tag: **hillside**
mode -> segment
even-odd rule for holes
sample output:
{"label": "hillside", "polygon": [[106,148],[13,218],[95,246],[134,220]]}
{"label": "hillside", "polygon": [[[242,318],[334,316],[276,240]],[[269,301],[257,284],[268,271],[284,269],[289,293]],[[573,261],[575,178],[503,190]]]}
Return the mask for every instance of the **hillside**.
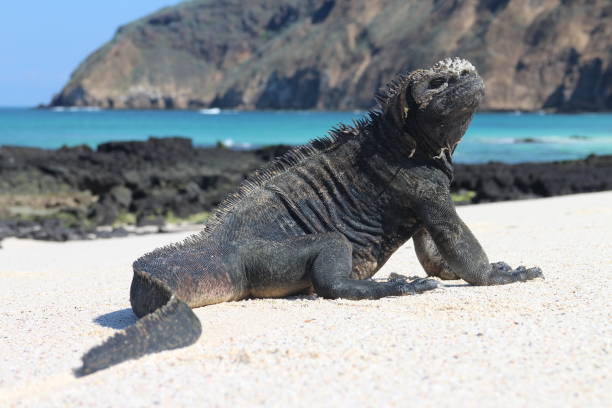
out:
{"label": "hillside", "polygon": [[104,108],[128,108],[193,109],[211,107],[247,109],[361,109],[373,106],[373,93],[398,72],[428,65],[444,57],[457,55],[469,58],[478,68],[486,83],[487,95],[483,108],[489,110],[610,111],[612,106],[612,3],[608,0],[468,0],[464,1],[444,0],[425,1],[413,0],[252,0],[247,3],[241,0],[202,0],[185,2],[162,10],[120,28],[112,40],[93,53],[76,69],[68,83],[52,100],[51,106],[96,106]]}

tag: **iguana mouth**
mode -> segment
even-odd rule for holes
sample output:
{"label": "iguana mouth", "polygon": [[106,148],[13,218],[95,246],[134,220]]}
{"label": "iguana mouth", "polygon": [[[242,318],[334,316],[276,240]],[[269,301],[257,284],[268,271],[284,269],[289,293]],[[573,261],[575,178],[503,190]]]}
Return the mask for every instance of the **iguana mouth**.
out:
{"label": "iguana mouth", "polygon": [[468,77],[454,82],[450,82],[449,86],[446,92],[453,92],[465,94],[467,92],[474,92],[476,97],[479,99],[484,95],[484,90],[485,88],[483,80],[477,75],[471,75]]}

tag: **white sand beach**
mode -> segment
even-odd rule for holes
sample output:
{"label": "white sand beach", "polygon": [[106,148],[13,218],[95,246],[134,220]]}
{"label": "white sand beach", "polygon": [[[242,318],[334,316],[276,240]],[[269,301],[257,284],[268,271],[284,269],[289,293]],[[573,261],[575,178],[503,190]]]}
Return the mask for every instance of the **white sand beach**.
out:
{"label": "white sand beach", "polygon": [[[160,234],[103,240],[54,243],[7,239],[0,250],[0,406],[138,407],[163,406],[399,406],[442,407],[449,406],[520,407],[612,407],[612,191],[571,196],[460,207],[459,212],[481,242],[491,261],[505,261],[512,265],[541,266],[547,279],[504,286],[472,287],[461,281],[449,281],[446,288],[419,295],[368,301],[328,300],[308,296],[269,300],[258,299],[215,305],[195,310],[203,325],[203,337],[192,347],[151,355],[76,380],[71,373],[85,351],[136,320],[128,302],[132,260],[156,247],[182,239],[186,233]],[[383,278],[391,272],[425,276],[408,241],[375,277]]]}

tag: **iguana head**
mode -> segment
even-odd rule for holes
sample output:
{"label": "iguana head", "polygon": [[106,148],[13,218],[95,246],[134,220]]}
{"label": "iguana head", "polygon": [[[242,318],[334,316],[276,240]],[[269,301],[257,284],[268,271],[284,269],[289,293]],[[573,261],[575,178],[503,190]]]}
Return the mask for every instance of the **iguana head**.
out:
{"label": "iguana head", "polygon": [[437,63],[430,68],[417,70],[396,80],[390,87],[385,100],[380,101],[383,112],[406,136],[416,152],[429,157],[446,160],[450,163],[452,153],[464,134],[470,121],[484,94],[484,84],[473,65],[468,60],[457,58],[448,58]]}

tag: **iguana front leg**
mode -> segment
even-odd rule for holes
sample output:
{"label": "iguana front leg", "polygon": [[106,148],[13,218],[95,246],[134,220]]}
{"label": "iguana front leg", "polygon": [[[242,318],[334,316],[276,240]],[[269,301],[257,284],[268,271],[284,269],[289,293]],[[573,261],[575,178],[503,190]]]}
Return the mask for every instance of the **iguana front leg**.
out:
{"label": "iguana front leg", "polygon": [[[432,201],[422,208],[421,215],[425,228],[435,244],[435,251],[430,247],[423,253],[431,259],[431,254],[439,253],[447,265],[439,264],[433,267],[427,266],[431,269],[439,268],[451,271],[462,279],[473,285],[497,285],[529,280],[543,277],[541,269],[537,267],[527,269],[523,266],[513,269],[504,262],[490,263],[484,251],[470,230],[460,218],[456,212],[450,197],[446,197],[441,201]],[[420,244],[428,244],[427,236],[422,235],[416,239],[420,240]]]}

